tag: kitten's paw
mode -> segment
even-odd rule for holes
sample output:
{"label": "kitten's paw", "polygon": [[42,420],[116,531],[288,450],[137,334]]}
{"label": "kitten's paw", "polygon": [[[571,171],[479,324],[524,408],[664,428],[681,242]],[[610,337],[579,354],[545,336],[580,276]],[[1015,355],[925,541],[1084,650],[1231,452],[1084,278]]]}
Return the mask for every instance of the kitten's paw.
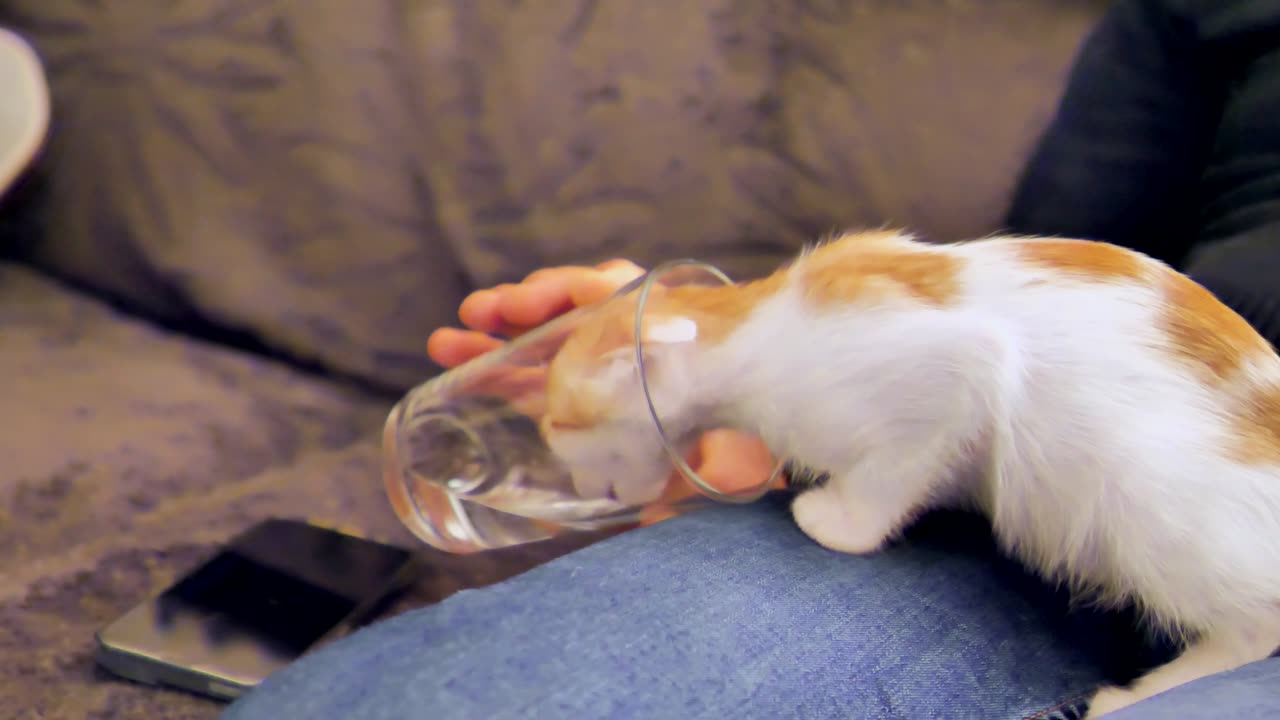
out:
{"label": "kitten's paw", "polygon": [[1083,720],[1095,720],[1110,713],[1136,703],[1141,698],[1132,691],[1117,687],[1106,687],[1099,690],[1090,701],[1088,710]]}
{"label": "kitten's paw", "polygon": [[792,503],[792,514],[797,524],[804,533],[824,547],[835,551],[853,554],[869,554],[883,548],[892,529],[884,515],[875,513],[870,509],[843,499],[833,488],[824,487],[802,493]]}

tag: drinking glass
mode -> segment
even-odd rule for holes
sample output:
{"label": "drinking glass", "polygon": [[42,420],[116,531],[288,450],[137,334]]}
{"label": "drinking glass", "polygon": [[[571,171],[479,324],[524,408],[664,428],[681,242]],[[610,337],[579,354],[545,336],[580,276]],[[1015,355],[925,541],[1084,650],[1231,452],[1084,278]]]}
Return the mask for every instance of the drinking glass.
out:
{"label": "drinking glass", "polygon": [[[383,431],[384,485],[396,515],[418,538],[438,549],[454,553],[469,553],[543,540],[564,532],[589,531],[657,521],[717,502],[751,502],[779,483],[780,465],[775,465],[771,475],[713,482],[700,477],[692,468],[691,458],[710,445],[767,458],[767,454],[754,438],[728,428],[696,428],[691,448],[666,435],[666,421],[644,384],[643,400],[653,424],[628,438],[624,448],[600,448],[601,452],[623,453],[638,461],[612,466],[575,463],[555,452],[541,435],[540,422],[545,412],[547,367],[572,332],[609,303],[632,302],[638,327],[649,293],[680,286],[730,284],[729,278],[713,266],[694,260],[679,260],[656,267],[601,303],[578,308],[409,390],[390,412]],[[637,500],[620,493],[600,493],[599,487],[653,486],[663,486],[656,499]],[[600,473],[615,473],[650,474],[661,467],[659,477],[601,477]],[[764,467],[758,462],[746,462],[745,467]]]}

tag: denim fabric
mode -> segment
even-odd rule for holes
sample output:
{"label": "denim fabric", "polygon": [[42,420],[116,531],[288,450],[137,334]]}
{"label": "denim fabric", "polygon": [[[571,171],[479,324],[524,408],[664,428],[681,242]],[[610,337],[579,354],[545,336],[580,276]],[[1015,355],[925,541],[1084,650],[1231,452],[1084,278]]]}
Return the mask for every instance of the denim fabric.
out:
{"label": "denim fabric", "polygon": [[457,594],[442,603],[373,625],[284,669],[227,710],[225,720],[265,720],[349,718],[399,720],[539,718],[813,718],[1063,720],[1080,717],[1082,695],[1105,679],[1124,681],[1145,664],[1162,661],[1164,652],[1141,643],[1128,616],[1069,611],[1063,599],[997,556],[984,523],[966,516],[936,515],[923,521],[903,542],[872,558],[843,555],[821,549],[794,527],[779,496],[753,506],[715,508],[617,536],[498,585]]}

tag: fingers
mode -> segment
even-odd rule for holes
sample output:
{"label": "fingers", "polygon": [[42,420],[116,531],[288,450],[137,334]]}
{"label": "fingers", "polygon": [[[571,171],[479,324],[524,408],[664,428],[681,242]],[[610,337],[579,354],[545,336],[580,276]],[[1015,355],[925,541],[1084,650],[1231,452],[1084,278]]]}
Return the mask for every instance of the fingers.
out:
{"label": "fingers", "polygon": [[505,309],[512,303],[508,298],[512,290],[521,286],[505,284],[493,288],[476,291],[463,300],[459,308],[459,318],[464,326],[483,333],[508,337],[515,337],[530,329],[532,325],[524,323],[513,323]]}
{"label": "fingers", "polygon": [[593,269],[573,267],[547,269],[533,273],[521,284],[503,289],[499,312],[507,322],[518,327],[534,327],[574,308],[598,303],[608,298],[624,285],[643,274],[643,269],[627,261],[611,261]]}
{"label": "fingers", "polygon": [[643,269],[627,261],[618,261],[593,273],[576,278],[570,287],[570,297],[574,305],[579,307],[594,304],[606,300],[624,286],[644,274]]}
{"label": "fingers", "polygon": [[445,367],[453,367],[501,345],[493,336],[515,337],[576,307],[597,303],[614,294],[619,288],[643,274],[643,269],[627,260],[611,260],[594,267],[568,266],[542,269],[529,274],[520,284],[505,284],[471,293],[460,305],[458,315],[462,325],[474,332],[444,328],[433,333],[428,342],[428,352],[434,361]]}
{"label": "fingers", "polygon": [[459,307],[459,318],[466,327],[490,334],[514,335],[539,325],[576,307],[595,303],[607,298],[624,285],[643,274],[643,269],[628,261],[617,260],[603,263],[595,268],[572,266],[541,269],[530,274],[520,284],[505,284],[471,293]]}
{"label": "fingers", "polygon": [[[769,451],[761,441],[752,436],[728,430],[713,430],[704,434],[686,456],[686,460],[702,479],[718,490],[730,493],[752,490],[768,480],[776,464]],[[639,524],[648,525],[676,516],[680,513],[671,507],[684,500],[698,496],[700,492],[677,470],[673,469],[672,475],[661,497],[652,505],[641,510]],[[782,488],[781,482],[772,489]]]}
{"label": "fingers", "polygon": [[528,329],[542,324],[554,317],[573,309],[574,304],[571,292],[572,285],[576,282],[568,273],[537,281],[501,288],[500,293],[499,313],[503,321],[516,328]]}
{"label": "fingers", "polygon": [[430,357],[442,367],[451,368],[461,364],[479,355],[493,350],[502,345],[502,341],[480,332],[462,330],[454,328],[442,328],[432,333],[428,340],[427,350]]}
{"label": "fingers", "polygon": [[496,333],[501,322],[501,317],[499,309],[501,301],[500,287],[476,291],[467,296],[459,306],[458,315],[463,325],[472,329],[485,333]]}
{"label": "fingers", "polygon": [[707,483],[724,492],[739,492],[758,487],[768,479],[775,465],[773,458],[761,441],[750,436],[726,430],[716,430],[704,434],[700,441],[702,464],[695,469]]}

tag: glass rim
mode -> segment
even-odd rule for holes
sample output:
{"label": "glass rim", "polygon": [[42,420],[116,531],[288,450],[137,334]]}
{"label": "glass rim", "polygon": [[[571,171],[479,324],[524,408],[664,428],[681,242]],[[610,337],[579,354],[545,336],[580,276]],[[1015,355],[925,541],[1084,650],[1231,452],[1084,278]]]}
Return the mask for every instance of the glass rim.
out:
{"label": "glass rim", "polygon": [[669,261],[658,265],[620,290],[619,295],[629,293],[638,285],[639,293],[635,311],[633,340],[636,366],[648,411],[657,431],[664,450],[672,464],[698,492],[715,501],[732,504],[747,504],[757,501],[769,492],[777,483],[785,468],[785,461],[778,461],[769,477],[758,486],[735,492],[727,492],[717,489],[700,476],[688,463],[672,442],[659,416],[648,384],[643,351],[642,324],[645,306],[653,286],[661,275],[681,267],[694,266],[707,272],[728,286],[734,284],[728,275],[710,263],[688,258]]}

